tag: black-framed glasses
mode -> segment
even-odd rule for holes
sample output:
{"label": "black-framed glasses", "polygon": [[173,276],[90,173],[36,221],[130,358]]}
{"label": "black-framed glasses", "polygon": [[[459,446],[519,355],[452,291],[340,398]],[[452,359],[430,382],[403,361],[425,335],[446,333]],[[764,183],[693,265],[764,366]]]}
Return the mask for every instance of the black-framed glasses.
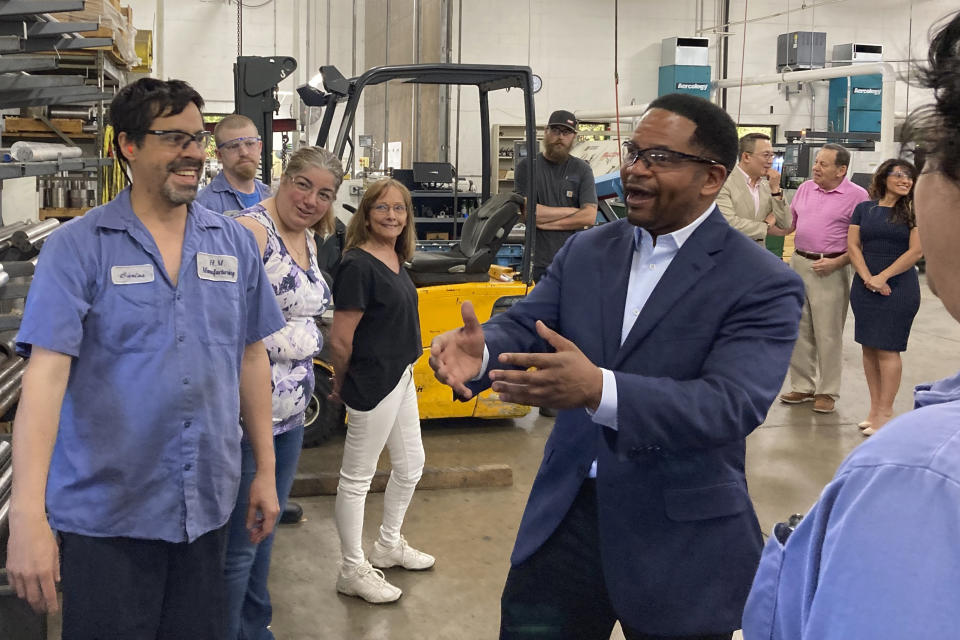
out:
{"label": "black-framed glasses", "polygon": [[206,148],[212,136],[210,132],[203,130],[197,132],[193,134],[180,130],[147,130],[143,133],[158,136],[162,144],[172,149],[175,148],[186,150],[191,142],[195,142],[202,151]]}
{"label": "black-framed glasses", "polygon": [[556,135],[563,135],[563,136],[575,134],[576,131],[562,126],[556,125],[549,125],[547,128],[550,132]]}
{"label": "black-framed glasses", "polygon": [[638,149],[632,142],[625,142],[622,146],[622,163],[624,167],[632,166],[639,158],[648,169],[657,168],[670,168],[684,162],[694,162],[712,165],[720,165],[721,163],[712,159],[663,148],[656,148]]}

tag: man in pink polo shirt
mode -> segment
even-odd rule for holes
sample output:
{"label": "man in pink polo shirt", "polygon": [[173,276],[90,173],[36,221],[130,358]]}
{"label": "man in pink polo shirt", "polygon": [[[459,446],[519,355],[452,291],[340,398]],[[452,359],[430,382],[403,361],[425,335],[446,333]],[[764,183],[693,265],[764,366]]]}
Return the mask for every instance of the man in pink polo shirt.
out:
{"label": "man in pink polo shirt", "polygon": [[791,392],[779,396],[782,402],[792,404],[814,401],[813,410],[822,413],[832,413],[840,390],[842,363],[842,334],[848,307],[851,282],[851,272],[846,248],[848,227],[854,207],[868,198],[867,191],[846,179],[850,158],[850,152],[840,144],[825,144],[817,154],[813,168],[813,178],[800,186],[791,203],[796,246],[790,265],[802,277],[806,294],[797,340],[790,363]]}

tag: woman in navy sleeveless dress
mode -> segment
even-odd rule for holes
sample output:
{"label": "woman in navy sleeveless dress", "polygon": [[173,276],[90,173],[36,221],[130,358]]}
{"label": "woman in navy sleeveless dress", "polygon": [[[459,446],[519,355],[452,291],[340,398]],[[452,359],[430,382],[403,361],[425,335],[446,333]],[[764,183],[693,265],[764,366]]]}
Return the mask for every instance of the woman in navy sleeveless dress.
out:
{"label": "woman in navy sleeveless dress", "polygon": [[872,180],[870,192],[874,200],[861,203],[853,212],[848,234],[848,254],[856,273],[852,282],[850,302],[855,318],[855,341],[862,345],[864,369],[870,395],[870,411],[866,419],[858,425],[866,436],[872,435],[893,416],[893,403],[900,384],[902,366],[900,352],[905,351],[912,323],[920,304],[919,281],[915,265],[922,255],[913,210],[913,185],[918,173],[913,165],[903,160],[891,159],[880,165]]}

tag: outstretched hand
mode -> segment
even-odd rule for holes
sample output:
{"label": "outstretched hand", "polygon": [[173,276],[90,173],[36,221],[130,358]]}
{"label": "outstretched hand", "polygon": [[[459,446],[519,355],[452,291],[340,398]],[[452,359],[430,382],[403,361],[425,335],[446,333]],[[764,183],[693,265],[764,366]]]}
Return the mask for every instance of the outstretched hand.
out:
{"label": "outstretched hand", "polygon": [[549,328],[541,321],[536,321],[537,334],[555,348],[556,353],[502,353],[498,360],[503,364],[522,368],[518,370],[496,369],[490,371],[490,378],[493,382],[492,389],[499,394],[501,400],[519,404],[554,407],[559,409],[583,407],[593,410],[598,409],[603,389],[603,375],[600,369],[591,362],[574,343]]}
{"label": "outstretched hand", "polygon": [[432,340],[430,347],[431,351],[429,363],[439,381],[451,387],[458,398],[462,400],[469,400],[473,394],[465,384],[479,375],[482,364],[484,348],[484,335],[471,302],[462,303],[461,310],[463,327],[440,334]]}

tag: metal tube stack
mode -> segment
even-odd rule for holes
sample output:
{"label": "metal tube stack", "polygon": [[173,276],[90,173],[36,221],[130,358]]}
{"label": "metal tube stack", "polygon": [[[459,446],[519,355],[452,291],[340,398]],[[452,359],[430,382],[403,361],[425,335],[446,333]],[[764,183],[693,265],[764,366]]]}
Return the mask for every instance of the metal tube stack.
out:
{"label": "metal tube stack", "polygon": [[[7,260],[20,260],[35,256],[42,245],[43,240],[60,225],[59,221],[51,218],[42,222],[24,223],[16,223],[0,227],[0,259]],[[12,249],[16,249],[13,256],[4,254]]]}

